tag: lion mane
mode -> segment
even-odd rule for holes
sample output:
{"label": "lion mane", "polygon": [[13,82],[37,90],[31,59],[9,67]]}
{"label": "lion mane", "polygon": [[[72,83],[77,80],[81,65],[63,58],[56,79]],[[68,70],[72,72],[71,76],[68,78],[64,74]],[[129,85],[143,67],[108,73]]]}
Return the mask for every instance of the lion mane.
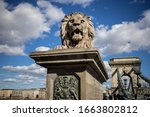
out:
{"label": "lion mane", "polygon": [[90,17],[87,16],[82,13],[76,12],[65,16],[63,20],[62,21],[61,29],[60,33],[62,42],[62,44],[61,48],[92,48],[93,46],[94,30],[93,24],[92,23]]}

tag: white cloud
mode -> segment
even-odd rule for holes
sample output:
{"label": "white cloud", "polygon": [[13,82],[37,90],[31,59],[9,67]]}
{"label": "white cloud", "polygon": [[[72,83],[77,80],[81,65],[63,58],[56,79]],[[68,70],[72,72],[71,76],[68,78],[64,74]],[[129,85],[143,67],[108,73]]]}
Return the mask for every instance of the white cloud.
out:
{"label": "white cloud", "polygon": [[[41,37],[43,37],[44,33],[45,32],[49,32],[52,25],[53,25],[61,20],[62,17],[63,19],[64,14],[62,10],[63,9],[58,8],[50,3],[45,1],[39,1],[37,2],[38,6],[36,7],[28,3],[22,3],[8,10],[8,4],[2,0],[1,2],[0,0],[0,13],[2,17],[0,17],[0,53],[4,53],[8,55],[25,55],[24,51],[25,47],[25,43],[26,43],[31,40],[34,39]],[[18,48],[18,49],[15,53],[16,48]]]}
{"label": "white cloud", "polygon": [[26,55],[24,52],[24,46],[12,46],[4,45],[0,45],[0,53],[4,53],[8,55]]}
{"label": "white cloud", "polygon": [[[2,69],[8,71],[12,73],[16,73],[16,74],[13,78],[9,78],[10,76],[11,75],[6,76],[2,74],[2,76],[5,76],[3,80],[0,80],[0,84],[2,84],[2,88],[3,87],[9,83],[13,83],[17,82],[18,84],[15,86],[18,88],[17,86],[21,85],[19,86],[23,87],[24,85],[22,84],[30,84],[35,85],[33,84],[34,80],[36,82],[41,80],[46,79],[46,69],[36,64],[30,64],[32,65],[24,66],[26,65],[22,66],[3,66]],[[12,85],[9,86],[12,87]]]}
{"label": "white cloud", "polygon": [[138,50],[143,49],[148,51],[149,53],[150,49],[150,28],[150,10],[148,10],[143,13],[143,18],[135,22],[123,22],[120,24],[116,24],[114,25],[110,28],[106,26],[102,25],[101,25],[96,28],[95,35],[96,35],[95,38],[94,45],[99,48],[99,49],[104,55],[113,54],[127,53]]}
{"label": "white cloud", "polygon": [[103,85],[105,88],[110,89],[112,86],[112,79],[108,79],[107,81],[103,83]]}
{"label": "white cloud", "polygon": [[104,61],[104,64],[109,78],[111,78],[112,72],[111,68],[108,62],[109,61]]}
{"label": "white cloud", "polygon": [[106,69],[106,71],[108,75],[109,79],[107,81],[103,83],[104,88],[109,88],[107,89],[111,88],[112,84],[112,71],[110,66],[108,62],[109,61],[103,61]]}
{"label": "white cloud", "polygon": [[49,0],[51,1],[65,4],[71,4],[76,5],[74,4],[83,5],[81,6],[85,7],[91,4],[94,0]]}
{"label": "white cloud", "polygon": [[60,30],[56,31],[54,35],[57,37],[61,36],[60,35],[60,31],[58,31]]}
{"label": "white cloud", "polygon": [[47,51],[51,49],[49,47],[41,46],[39,47],[38,47],[34,50],[39,51]]}
{"label": "white cloud", "polygon": [[22,83],[25,85],[31,85],[29,84],[33,83],[34,80],[26,80],[26,81]]}
{"label": "white cloud", "polygon": [[45,21],[44,17],[41,13],[38,8],[34,7],[31,5],[27,3],[22,3],[15,7],[14,6],[14,10],[10,11],[7,9],[7,5],[2,1],[0,1],[0,14],[4,17],[0,17],[0,23],[1,29],[0,27],[1,37],[0,35],[1,40],[1,44],[15,45],[19,44],[20,45],[24,44],[27,41],[32,38],[36,38],[40,36],[43,32],[47,32],[49,31],[49,27],[47,26],[50,26],[45,23]]}
{"label": "white cloud", "polygon": [[25,74],[21,74],[17,76],[18,78],[25,79],[37,79],[37,77]]}
{"label": "white cloud", "polygon": [[[10,77],[13,75],[2,74],[0,75],[4,78],[0,80],[0,88],[4,88],[7,85],[9,85],[9,88],[26,88],[25,84],[26,85],[28,85],[28,89],[30,87],[37,87],[37,83],[40,83],[40,80],[42,84],[46,79],[46,69],[36,64],[30,64],[32,65],[16,66],[4,66],[0,69],[7,70],[4,72],[11,72],[11,74],[16,74],[12,76],[14,77]],[[45,86],[44,84],[43,86]]]}
{"label": "white cloud", "polygon": [[9,78],[2,80],[5,82],[10,82],[13,83],[18,81],[16,79]]}
{"label": "white cloud", "polygon": [[35,80],[27,80],[27,82],[31,83]]}
{"label": "white cloud", "polygon": [[51,25],[56,23],[62,20],[65,15],[62,9],[57,7],[53,5],[49,2],[48,1],[44,1],[38,0],[40,1],[37,1],[38,6],[43,14],[44,14],[47,19],[48,17],[49,22]]}
{"label": "white cloud", "polygon": [[[23,74],[31,75],[36,76],[40,76],[38,75],[43,76],[47,75],[46,74],[46,69],[42,67],[38,66],[40,65],[34,64],[32,64],[28,66],[23,65],[25,66],[3,66],[2,69],[7,70],[9,71],[18,73]],[[23,76],[19,76],[22,77],[23,79]]]}

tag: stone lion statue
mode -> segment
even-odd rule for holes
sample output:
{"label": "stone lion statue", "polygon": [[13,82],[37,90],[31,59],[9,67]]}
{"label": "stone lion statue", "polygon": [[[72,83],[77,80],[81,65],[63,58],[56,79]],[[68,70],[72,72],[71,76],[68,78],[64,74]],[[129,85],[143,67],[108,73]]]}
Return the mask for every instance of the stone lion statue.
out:
{"label": "stone lion statue", "polygon": [[63,20],[62,21],[61,30],[60,35],[61,33],[62,45],[63,46],[59,46],[55,47],[58,49],[69,48],[89,48],[93,47],[93,43],[91,42],[93,42],[94,34],[94,28],[91,21],[90,17],[87,16],[81,13],[77,12],[70,14],[65,16]]}

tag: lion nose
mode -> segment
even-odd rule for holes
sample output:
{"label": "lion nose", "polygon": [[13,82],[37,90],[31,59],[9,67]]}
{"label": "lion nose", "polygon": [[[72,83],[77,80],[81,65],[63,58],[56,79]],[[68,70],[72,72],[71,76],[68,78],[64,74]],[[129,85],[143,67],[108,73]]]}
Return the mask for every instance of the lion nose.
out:
{"label": "lion nose", "polygon": [[76,26],[77,26],[81,24],[78,22],[74,22],[73,25]]}

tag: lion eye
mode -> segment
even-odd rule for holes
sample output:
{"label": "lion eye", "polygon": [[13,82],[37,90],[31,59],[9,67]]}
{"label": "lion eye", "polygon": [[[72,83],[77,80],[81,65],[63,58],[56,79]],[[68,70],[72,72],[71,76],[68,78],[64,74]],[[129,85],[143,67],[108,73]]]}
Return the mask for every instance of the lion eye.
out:
{"label": "lion eye", "polygon": [[73,19],[69,21],[72,23],[75,21]]}
{"label": "lion eye", "polygon": [[81,20],[81,23],[85,22],[83,21],[85,20]]}

